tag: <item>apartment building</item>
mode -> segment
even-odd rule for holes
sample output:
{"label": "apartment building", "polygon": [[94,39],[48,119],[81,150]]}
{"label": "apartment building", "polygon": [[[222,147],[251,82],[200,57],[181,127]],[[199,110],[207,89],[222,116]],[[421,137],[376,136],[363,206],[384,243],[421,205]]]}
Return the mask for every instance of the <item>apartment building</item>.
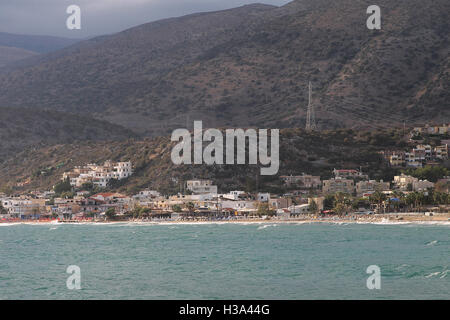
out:
{"label": "apartment building", "polygon": [[421,192],[426,191],[429,189],[434,188],[434,183],[431,182],[427,180],[418,180],[413,182],[412,187],[413,191]]}
{"label": "apartment building", "polygon": [[335,179],[325,180],[323,181],[322,190],[324,194],[333,194],[339,192],[341,192],[351,194],[355,191],[355,184],[353,180],[352,179],[334,178]]}
{"label": "apartment building", "polygon": [[27,216],[39,216],[46,212],[45,203],[45,199],[38,199],[24,198],[20,197],[18,198],[6,198],[2,200],[2,206],[7,210],[8,214],[14,217],[23,218]]}
{"label": "apartment building", "polygon": [[315,176],[303,174],[299,176],[292,176],[294,175],[286,176],[282,176],[280,177],[284,182],[286,186],[296,185],[300,188],[311,189],[315,189],[320,188],[321,184],[320,176]]}
{"label": "apartment building", "polygon": [[395,176],[394,179],[394,183],[400,190],[407,191],[409,186],[413,187],[412,186],[414,182],[418,181],[418,179],[414,177],[407,175],[406,175],[402,173],[400,176]]}
{"label": "apartment building", "polygon": [[446,160],[450,157],[447,156],[449,155],[448,150],[448,144],[443,145],[439,146],[438,146],[434,148],[435,156],[436,158],[442,160]]}
{"label": "apartment building", "polygon": [[389,157],[389,162],[392,167],[402,167],[406,165],[405,152],[393,152]]}
{"label": "apartment building", "polygon": [[349,169],[351,170],[345,169],[334,169],[333,172],[335,178],[338,179],[354,179],[356,178],[366,180],[368,179],[368,175],[361,173],[363,172],[359,170]]}
{"label": "apartment building", "polygon": [[357,195],[363,195],[366,193],[371,193],[377,191],[386,191],[390,190],[390,184],[389,182],[385,182],[382,180],[378,182],[378,181],[374,180],[371,180],[367,181],[361,181],[356,184],[356,191]]}
{"label": "apartment building", "polygon": [[209,194],[207,193],[213,194],[217,194],[218,192],[218,188],[215,184],[214,186],[212,180],[189,180],[186,182],[186,186],[188,190],[195,194]]}
{"label": "apartment building", "polygon": [[71,186],[79,188],[83,186],[83,184],[91,183],[95,186],[103,188],[107,186],[108,182],[113,179],[121,180],[127,178],[133,174],[131,162],[118,162],[106,161],[103,165],[91,164],[84,166],[76,167],[71,171],[63,174],[63,180],[69,179]]}
{"label": "apartment building", "polygon": [[413,133],[418,134],[428,134],[443,135],[449,133],[450,133],[450,124],[444,124],[440,126],[431,126],[427,124],[425,127],[418,127],[414,128]]}

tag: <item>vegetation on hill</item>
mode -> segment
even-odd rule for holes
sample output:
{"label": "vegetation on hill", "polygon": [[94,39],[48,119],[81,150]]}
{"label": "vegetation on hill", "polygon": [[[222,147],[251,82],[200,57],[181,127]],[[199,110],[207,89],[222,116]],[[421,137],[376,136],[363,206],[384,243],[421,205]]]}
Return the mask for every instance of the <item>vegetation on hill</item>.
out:
{"label": "vegetation on hill", "polygon": [[366,25],[368,1],[340,0],[297,0],[279,8],[262,5],[252,5],[225,11],[197,14],[145,24],[114,35],[89,40],[38,61],[34,64],[0,76],[0,105],[38,107],[89,113],[148,135],[164,135],[197,119],[212,127],[296,127],[304,123],[307,103],[307,82],[312,81],[319,125],[323,129],[342,127],[385,127],[406,122],[413,123],[433,120],[450,121],[449,94],[449,0],[426,1],[418,0],[381,0],[377,3],[382,9],[382,30],[367,30]]}
{"label": "vegetation on hill", "polygon": [[5,160],[9,157],[23,150],[31,147],[35,149],[54,144],[66,144],[79,141],[121,140],[136,136],[133,132],[117,125],[83,116],[67,113],[57,112],[53,110],[42,110],[26,108],[0,108],[0,162]]}
{"label": "vegetation on hill", "polygon": [[71,45],[79,41],[80,40],[74,39],[65,38],[50,36],[22,35],[0,32],[0,46],[20,48],[30,51],[38,53],[46,53],[58,50]]}
{"label": "vegetation on hill", "polygon": [[[63,144],[40,148],[29,149],[0,164],[0,180],[3,186],[18,192],[37,189],[50,189],[61,180],[63,172],[71,170],[75,166],[83,165],[94,162],[101,163],[109,159],[116,161],[132,161],[135,173],[129,178],[111,183],[106,190],[123,192],[133,194],[144,188],[156,189],[168,194],[183,191],[183,185],[186,180],[194,178],[212,178],[221,191],[240,190],[250,191],[263,190],[276,193],[283,193],[289,191],[278,177],[282,175],[299,175],[303,173],[319,175],[324,179],[331,177],[333,168],[360,168],[372,178],[390,181],[401,170],[389,168],[379,152],[386,149],[398,149],[406,146],[402,139],[402,130],[378,131],[358,131],[347,129],[319,132],[307,132],[301,129],[285,129],[280,132],[280,168],[278,176],[260,176],[260,168],[256,165],[183,165],[177,166],[172,163],[170,155],[174,144],[166,137],[139,140],[131,139],[124,141],[94,141],[79,143]],[[86,186],[86,191],[92,191]]]}
{"label": "vegetation on hill", "polygon": [[36,53],[31,51],[25,50],[20,48],[10,47],[0,46],[0,68],[10,64],[14,62],[28,58],[36,55]]}
{"label": "vegetation on hill", "polygon": [[423,180],[427,180],[433,182],[437,182],[438,180],[450,175],[450,170],[447,168],[439,166],[427,166],[423,168],[412,169],[408,169],[403,171],[405,174],[410,175],[419,179]]}

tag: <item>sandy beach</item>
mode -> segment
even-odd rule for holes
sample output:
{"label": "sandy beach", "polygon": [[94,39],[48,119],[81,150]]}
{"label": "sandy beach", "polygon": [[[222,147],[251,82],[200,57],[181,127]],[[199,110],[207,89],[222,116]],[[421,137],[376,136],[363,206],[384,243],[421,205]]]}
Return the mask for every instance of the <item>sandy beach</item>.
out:
{"label": "sandy beach", "polygon": [[413,213],[395,213],[393,214],[363,215],[345,216],[332,216],[326,217],[312,216],[284,219],[278,217],[266,218],[249,218],[224,220],[218,219],[195,219],[173,220],[160,220],[156,219],[150,220],[142,220],[136,219],[132,220],[112,221],[75,220],[61,221],[56,220],[48,221],[34,220],[28,221],[24,220],[20,221],[1,221],[0,226],[20,224],[35,225],[90,224],[97,224],[101,225],[110,224],[120,224],[149,225],[156,224],[160,225],[195,224],[305,224],[320,223],[343,224],[409,224],[450,225],[450,213],[436,214],[432,216],[427,216],[423,214]]}

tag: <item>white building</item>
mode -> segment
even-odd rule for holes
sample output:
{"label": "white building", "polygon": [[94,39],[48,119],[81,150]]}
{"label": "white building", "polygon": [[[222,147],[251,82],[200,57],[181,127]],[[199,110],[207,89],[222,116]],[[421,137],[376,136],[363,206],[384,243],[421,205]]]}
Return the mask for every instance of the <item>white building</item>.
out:
{"label": "white building", "polygon": [[287,209],[289,210],[291,214],[297,215],[300,214],[304,214],[308,213],[310,209],[310,205],[308,204],[304,204],[300,205],[291,206]]}
{"label": "white building", "polygon": [[11,216],[15,217],[19,217],[19,218],[24,216],[37,214],[38,215],[45,212],[45,200],[41,199],[36,199],[14,198],[8,198],[2,200],[2,205],[7,211]]}
{"label": "white building", "polygon": [[424,155],[425,160],[428,160],[432,158],[432,150],[433,150],[431,146],[429,145],[417,145],[415,149],[413,149],[413,151],[419,153],[423,153]]}
{"label": "white building", "polygon": [[280,177],[284,182],[287,186],[296,185],[297,185],[302,188],[308,189],[315,188],[320,188],[322,183],[321,184],[320,176],[316,176],[308,175],[304,174],[300,176],[292,176],[294,175],[286,176],[282,176]]}
{"label": "white building", "polygon": [[350,170],[346,169],[334,169],[333,172],[335,178],[338,179],[352,179],[356,178],[364,180],[367,180],[369,175],[363,174],[361,170],[357,170],[351,169]]}
{"label": "white building", "polygon": [[195,194],[215,194],[217,195],[218,190],[217,186],[213,184],[212,180],[189,180],[186,182],[186,186],[188,190]]}
{"label": "white building", "polygon": [[445,145],[437,146],[435,149],[435,155],[437,159],[445,160],[449,158],[448,155],[449,155],[449,151],[448,144],[443,144]]}
{"label": "white building", "polygon": [[394,178],[394,182],[400,190],[407,191],[410,187],[412,191],[425,191],[430,188],[434,188],[434,183],[431,182],[427,180],[420,180],[417,178],[410,176],[408,176],[403,174],[400,176],[395,176]]}
{"label": "white building", "polygon": [[131,162],[119,162],[115,163],[111,161],[106,161],[104,165],[90,164],[80,167],[76,167],[71,171],[63,174],[63,180],[69,178],[71,186],[79,188],[84,184],[91,183],[95,186],[103,188],[107,186],[108,182],[113,179],[121,180],[127,178],[133,174]]}
{"label": "white building", "polygon": [[257,210],[257,203],[254,201],[240,200],[236,201],[228,200],[221,200],[220,203],[220,207],[223,209],[232,209],[235,211],[247,211],[251,212]]}
{"label": "white building", "polygon": [[355,184],[353,180],[351,179],[336,178],[334,179],[324,180],[323,182],[323,186],[322,190],[324,194],[333,194],[339,192],[347,193],[351,194],[354,192],[355,188]]}
{"label": "white building", "polygon": [[406,175],[402,173],[400,176],[395,176],[394,179],[394,184],[401,190],[407,191],[409,184],[412,188],[413,183],[417,181],[418,181],[418,179],[414,177]]}
{"label": "white building", "polygon": [[357,195],[364,195],[362,194],[378,191],[386,191],[390,190],[390,183],[388,182],[384,182],[382,179],[379,183],[375,180],[372,180],[368,181],[361,181],[356,184],[356,191]]}
{"label": "white building", "polygon": [[161,196],[161,195],[158,191],[152,190],[144,190],[142,191],[141,191],[137,194],[132,197],[135,199],[148,199],[157,198]]}
{"label": "white building", "polygon": [[221,197],[225,199],[233,200],[237,200],[239,199],[241,195],[245,195],[246,193],[243,191],[230,191],[230,192],[226,194],[222,194]]}
{"label": "white building", "polygon": [[434,183],[431,182],[427,180],[420,180],[413,182],[412,186],[414,191],[423,192],[421,191],[426,191],[430,188],[434,188]]}
{"label": "white building", "polygon": [[258,193],[257,195],[257,199],[255,200],[262,202],[268,202],[270,199],[270,193]]}

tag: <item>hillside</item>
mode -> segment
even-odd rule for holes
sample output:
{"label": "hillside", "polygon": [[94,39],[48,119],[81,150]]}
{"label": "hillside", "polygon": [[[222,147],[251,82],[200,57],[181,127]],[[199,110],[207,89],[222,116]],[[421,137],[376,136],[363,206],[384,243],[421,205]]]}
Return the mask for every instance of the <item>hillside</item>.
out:
{"label": "hillside", "polygon": [[[109,159],[116,161],[132,161],[135,173],[132,177],[119,183],[112,189],[132,194],[143,188],[153,188],[167,192],[177,192],[184,180],[192,178],[211,178],[218,184],[221,190],[254,190],[257,185],[265,190],[279,192],[282,184],[277,176],[260,176],[258,165],[216,165],[212,166],[202,165],[186,165],[176,166],[171,161],[170,156],[173,145],[168,138],[151,138],[118,142],[88,142],[57,145],[27,150],[0,164],[0,187],[8,187],[20,192],[30,190],[50,188],[61,179],[63,172],[71,170],[75,166],[94,162],[101,163]],[[330,178],[333,168],[361,168],[373,178],[389,180],[395,172],[385,166],[378,152],[385,149],[405,147],[401,137],[402,130],[379,131],[371,132],[367,131],[361,132],[350,130],[326,131],[319,133],[309,133],[299,129],[286,129],[281,131],[280,139],[280,168],[279,175],[308,173]]]}
{"label": "hillside", "polygon": [[0,105],[56,109],[79,113],[89,112],[98,117],[150,136],[169,134],[172,129],[192,125],[193,120],[200,119],[209,127],[298,127],[305,123],[308,81],[312,81],[318,122],[321,129],[342,127],[375,128],[401,124],[406,121],[410,124],[432,121],[450,121],[449,70],[449,22],[450,3],[446,0],[425,1],[419,0],[381,0],[377,3],[382,9],[382,30],[376,31],[366,29],[366,9],[373,2],[362,0],[315,1],[297,0],[280,8],[263,5],[252,5],[224,11],[203,13],[149,23],[114,35],[91,40],[37,61],[34,65],[20,68],[0,76]]}
{"label": "hillside", "polygon": [[71,45],[79,41],[80,40],[74,39],[64,38],[51,36],[29,35],[25,35],[15,34],[0,32],[0,46],[21,48],[30,51],[38,53],[47,53],[58,50]]}
{"label": "hillside", "polygon": [[36,148],[52,145],[58,143],[69,143],[81,141],[122,140],[135,136],[132,132],[117,125],[82,116],[46,110],[40,110],[16,108],[0,108],[0,162],[4,161],[8,157],[30,147]]}
{"label": "hillside", "polygon": [[12,47],[8,47],[0,46],[0,68],[10,64],[14,62],[22,60],[36,55],[37,53],[19,48]]}

